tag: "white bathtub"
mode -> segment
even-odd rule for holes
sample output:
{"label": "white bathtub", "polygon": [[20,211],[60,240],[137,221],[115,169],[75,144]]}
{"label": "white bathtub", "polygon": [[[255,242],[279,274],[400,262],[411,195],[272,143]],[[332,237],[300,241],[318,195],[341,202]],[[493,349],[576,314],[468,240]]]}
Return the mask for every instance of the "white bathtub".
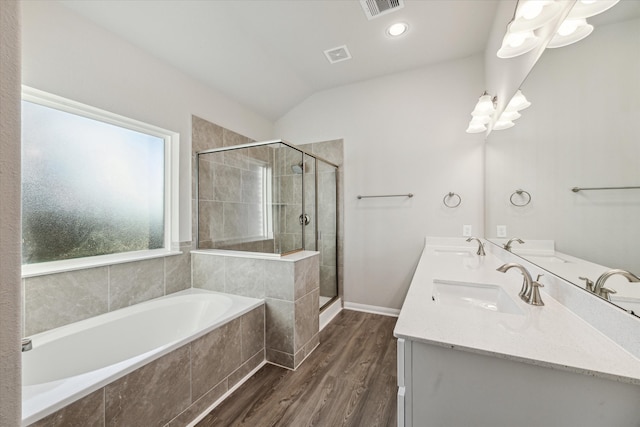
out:
{"label": "white bathtub", "polygon": [[53,412],[117,379],[263,304],[263,300],[213,292],[197,289],[191,289],[95,317],[32,336],[33,349],[22,353],[22,375],[23,379],[22,396],[22,415],[23,425],[27,425]]}

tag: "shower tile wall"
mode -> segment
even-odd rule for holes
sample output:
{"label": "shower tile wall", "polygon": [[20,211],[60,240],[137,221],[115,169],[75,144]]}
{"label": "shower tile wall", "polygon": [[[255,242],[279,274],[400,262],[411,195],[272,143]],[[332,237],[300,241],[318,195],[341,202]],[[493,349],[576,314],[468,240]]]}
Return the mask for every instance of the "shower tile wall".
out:
{"label": "shower tile wall", "polygon": [[302,252],[289,257],[296,257],[294,262],[281,258],[272,260],[230,256],[204,252],[192,252],[193,287],[265,299],[266,313],[266,357],[268,361],[293,369],[297,367],[319,343],[319,254],[311,252]]}
{"label": "shower tile wall", "polygon": [[[274,240],[261,237],[255,237],[263,234],[261,219],[263,206],[261,187],[263,168],[274,169],[274,154],[272,148],[264,146],[242,150],[211,154],[200,156],[199,204],[201,209],[198,216],[199,226],[199,248],[211,248],[250,251],[274,253]],[[192,158],[194,166],[196,162],[195,152],[208,149],[245,144],[253,141],[248,138],[209,122],[196,116],[192,116]],[[193,176],[194,242],[196,218],[195,213],[196,177],[194,168]]]}
{"label": "shower tile wall", "polygon": [[105,313],[111,311],[182,290],[191,287],[190,254],[191,242],[180,244],[181,255],[118,264],[26,278],[22,280],[23,292],[23,335],[28,336]]}
{"label": "shower tile wall", "polygon": [[[275,149],[275,170],[274,189],[278,191],[274,196],[274,218],[279,218],[278,231],[275,236],[276,246],[280,249],[278,253],[287,253],[302,248],[302,227],[300,223],[300,216],[302,212],[302,174],[294,172],[292,166],[300,164],[303,160],[302,153],[285,146]],[[305,177],[309,172],[305,171]]]}

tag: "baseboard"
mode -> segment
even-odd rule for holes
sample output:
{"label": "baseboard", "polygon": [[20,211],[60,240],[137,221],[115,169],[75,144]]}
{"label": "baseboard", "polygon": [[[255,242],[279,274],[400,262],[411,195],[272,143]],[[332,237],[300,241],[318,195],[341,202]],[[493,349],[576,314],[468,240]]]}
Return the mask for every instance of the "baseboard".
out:
{"label": "baseboard", "polygon": [[319,331],[323,330],[337,314],[339,314],[342,309],[342,299],[338,298],[330,304],[330,305],[323,309],[319,316]]}
{"label": "baseboard", "polygon": [[393,309],[385,307],[361,304],[349,302],[344,302],[344,309],[345,309],[370,313],[393,317],[398,317],[400,313],[400,309]]}
{"label": "baseboard", "polygon": [[256,367],[218,399],[186,426],[189,427],[193,427],[203,419],[214,409],[219,405],[236,390],[264,366],[269,362],[265,360]]}

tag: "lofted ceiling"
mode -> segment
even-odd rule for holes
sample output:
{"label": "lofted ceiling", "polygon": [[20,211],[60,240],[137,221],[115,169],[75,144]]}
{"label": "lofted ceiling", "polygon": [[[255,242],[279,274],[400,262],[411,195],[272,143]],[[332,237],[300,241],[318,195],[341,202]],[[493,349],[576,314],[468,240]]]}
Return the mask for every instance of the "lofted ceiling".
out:
{"label": "lofted ceiling", "polygon": [[[212,87],[271,120],[276,120],[305,99],[318,91],[476,54],[484,51],[498,4],[498,0],[404,0],[404,7],[370,20],[366,16],[359,0],[91,0],[59,0],[62,4],[205,84]],[[346,44],[352,56],[351,60],[330,64],[323,51]],[[385,30],[390,24],[399,21],[409,24],[409,31],[395,40],[386,35]]]}

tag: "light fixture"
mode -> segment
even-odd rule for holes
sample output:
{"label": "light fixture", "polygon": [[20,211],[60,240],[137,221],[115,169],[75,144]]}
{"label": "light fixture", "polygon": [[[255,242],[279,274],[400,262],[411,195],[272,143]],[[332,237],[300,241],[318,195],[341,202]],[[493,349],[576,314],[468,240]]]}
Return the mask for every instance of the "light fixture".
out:
{"label": "light fixture", "polygon": [[508,121],[513,121],[518,119],[522,116],[521,115],[518,111],[507,111],[505,110],[500,116],[498,120],[499,121],[503,120]]}
{"label": "light fixture", "polygon": [[500,48],[497,53],[498,57],[503,59],[512,58],[521,55],[530,51],[537,47],[539,45],[540,39],[536,36],[532,30],[518,31],[512,31],[511,29],[514,22],[511,22],[508,26]]}
{"label": "light fixture", "polygon": [[391,36],[392,37],[397,37],[403,34],[408,30],[408,25],[405,23],[401,22],[399,23],[395,23],[388,27],[386,31],[387,35]]}
{"label": "light fixture", "polygon": [[515,125],[513,121],[503,120],[498,120],[491,129],[496,130],[504,130],[512,127]]}
{"label": "light fixture", "polygon": [[573,7],[571,11],[568,16],[568,19],[583,18],[587,18],[596,15],[605,11],[609,9],[619,2],[619,0],[578,0]]}
{"label": "light fixture", "polygon": [[517,3],[513,18],[509,23],[500,48],[497,53],[497,56],[504,59],[511,58],[524,54],[534,49],[539,46],[541,40],[533,31],[545,25],[554,19],[562,8],[557,2],[550,0],[524,0]]}
{"label": "light fixture", "polygon": [[519,89],[509,102],[505,110],[506,111],[511,112],[515,111],[516,112],[528,108],[531,104]]}
{"label": "light fixture", "polygon": [[511,31],[518,31],[535,30],[545,25],[555,18],[560,10],[560,4],[552,0],[527,0],[520,3],[516,8],[515,15],[512,22]]}
{"label": "light fixture", "polygon": [[471,121],[466,131],[468,133],[478,133],[485,132],[487,129],[485,125],[480,123],[473,123],[473,121]]}
{"label": "light fixture", "polygon": [[488,116],[492,115],[495,110],[494,99],[485,91],[480,97],[477,103],[472,112],[472,116]]}
{"label": "light fixture", "polygon": [[[513,18],[509,23],[501,46],[497,53],[498,58],[510,58],[524,54],[532,50],[539,45],[540,40],[534,31],[552,22],[562,9],[561,3],[553,0],[518,0]],[[577,0],[566,18],[561,24],[547,47],[554,48],[563,47],[581,40],[588,36],[593,31],[594,27],[586,22],[586,18],[602,13],[617,4],[620,0]]]}
{"label": "light fixture", "polygon": [[592,32],[594,28],[592,25],[588,24],[585,18],[579,18],[575,19],[566,19],[561,25],[552,39],[546,47],[555,48],[563,47],[581,40],[587,37]]}
{"label": "light fixture", "polygon": [[485,90],[479,98],[471,114],[472,118],[466,131],[468,133],[478,133],[486,131],[487,129],[485,125],[490,122],[495,110],[496,97],[491,97]]}

